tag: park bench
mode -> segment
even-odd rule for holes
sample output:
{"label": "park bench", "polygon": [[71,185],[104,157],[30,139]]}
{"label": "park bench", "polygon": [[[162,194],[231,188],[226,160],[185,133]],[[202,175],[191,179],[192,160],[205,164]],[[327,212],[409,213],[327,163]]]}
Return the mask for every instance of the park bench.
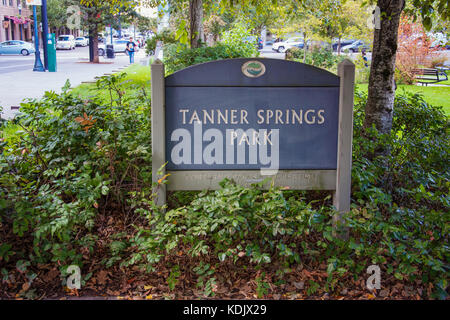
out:
{"label": "park bench", "polygon": [[437,83],[439,82],[448,80],[448,77],[446,73],[443,69],[427,68],[418,68],[413,70],[414,76],[415,74],[415,79],[417,79],[419,83],[427,85],[430,83]]}

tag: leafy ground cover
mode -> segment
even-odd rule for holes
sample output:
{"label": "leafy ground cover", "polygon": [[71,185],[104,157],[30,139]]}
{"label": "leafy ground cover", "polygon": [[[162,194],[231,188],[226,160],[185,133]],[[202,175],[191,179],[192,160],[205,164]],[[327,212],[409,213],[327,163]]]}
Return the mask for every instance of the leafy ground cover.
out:
{"label": "leafy ground cover", "polygon": [[[0,297],[12,299],[59,298],[73,295],[110,296],[133,299],[231,298],[304,299],[444,299],[448,296],[449,162],[448,118],[441,108],[432,107],[418,94],[402,93],[397,95],[392,135],[379,137],[362,129],[366,97],[363,91],[356,93],[355,107],[352,183],[352,210],[346,217],[350,239],[343,241],[332,236],[331,227],[334,212],[328,193],[291,191],[285,188],[262,190],[260,185],[244,188],[224,179],[218,191],[170,193],[167,209],[155,206],[152,189],[170,180],[170,176],[151,185],[150,114],[149,77],[146,68],[133,66],[124,73],[100,79],[95,85],[81,86],[61,94],[47,93],[41,101],[32,100],[22,106],[22,116],[1,126],[0,157]],[[82,274],[82,290],[66,290],[67,267],[74,264],[80,266]],[[367,269],[372,264],[379,265],[382,275],[381,290],[366,289]],[[390,145],[390,154],[376,159],[371,155],[380,143]]]}

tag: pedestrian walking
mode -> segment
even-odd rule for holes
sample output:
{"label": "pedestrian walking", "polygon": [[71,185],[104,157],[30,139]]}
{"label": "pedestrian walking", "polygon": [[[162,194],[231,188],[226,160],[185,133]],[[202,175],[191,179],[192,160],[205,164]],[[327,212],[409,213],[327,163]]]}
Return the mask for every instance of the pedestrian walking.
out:
{"label": "pedestrian walking", "polygon": [[364,63],[365,67],[368,67],[368,60],[366,56],[366,52],[365,48],[362,48],[361,53]]}
{"label": "pedestrian walking", "polygon": [[130,64],[133,64],[134,62],[134,57],[135,49],[136,45],[131,36],[129,39],[129,40],[126,45],[126,49],[127,53],[129,56],[130,60]]}

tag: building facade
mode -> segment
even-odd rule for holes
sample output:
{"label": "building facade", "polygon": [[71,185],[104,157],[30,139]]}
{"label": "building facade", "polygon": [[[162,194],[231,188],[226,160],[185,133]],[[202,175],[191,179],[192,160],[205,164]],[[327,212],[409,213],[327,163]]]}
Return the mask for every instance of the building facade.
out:
{"label": "building facade", "polygon": [[11,40],[21,40],[31,42],[32,40],[32,7],[28,7],[25,3],[25,0],[0,0],[0,42]]}

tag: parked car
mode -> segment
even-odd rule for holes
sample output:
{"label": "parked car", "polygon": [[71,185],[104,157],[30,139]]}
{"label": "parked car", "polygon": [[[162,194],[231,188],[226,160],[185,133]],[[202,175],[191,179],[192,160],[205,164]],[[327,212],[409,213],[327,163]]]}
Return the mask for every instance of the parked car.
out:
{"label": "parked car", "polygon": [[[344,46],[347,46],[352,44],[357,40],[352,39],[350,40],[344,39],[346,40],[341,40],[340,43],[341,47],[341,51]],[[338,46],[339,44],[337,40],[336,41],[332,43],[332,48],[335,53],[338,49]]]}
{"label": "parked car", "polygon": [[77,37],[75,40],[76,47],[77,46],[81,46],[83,47],[88,46],[89,42],[88,38],[84,37]]}
{"label": "parked car", "polygon": [[[125,53],[126,49],[126,44],[130,41],[125,39],[121,39],[119,40],[114,40],[113,43],[114,52],[117,53]],[[104,56],[106,53],[106,48],[105,44],[99,44],[98,47],[98,53],[100,56]],[[139,47],[136,42],[135,51],[136,52],[140,51],[139,50]]]}
{"label": "parked car", "polygon": [[[305,43],[303,41],[293,46],[293,47],[297,48],[302,49],[305,47]],[[311,44],[311,40],[307,40],[306,45],[306,49],[310,49],[309,48]]]}
{"label": "parked car", "polygon": [[301,44],[303,49],[304,42],[302,38],[300,37],[293,37],[295,38],[290,38],[285,41],[282,41],[273,43],[272,48],[272,50],[282,53],[283,53],[288,49],[292,48],[293,47],[299,47]]}
{"label": "parked car", "polygon": [[438,33],[427,33],[427,35],[429,38],[431,42],[431,43],[430,47],[439,50],[448,50],[449,46],[450,46],[446,34],[445,34],[441,32],[436,32]]}
{"label": "parked car", "polygon": [[5,55],[11,55],[20,54],[24,56],[26,56],[35,52],[34,44],[23,41],[17,40],[10,40],[12,41],[7,41],[0,43],[0,54]]}
{"label": "parked car", "polygon": [[370,47],[365,44],[362,40],[358,40],[353,43],[349,45],[345,46],[341,48],[341,51],[346,52],[346,51],[351,52],[358,52],[362,49],[364,48],[366,51],[370,51]]}
{"label": "parked car", "polygon": [[74,36],[72,35],[60,35],[57,40],[56,49],[65,49],[70,50],[75,49],[76,45]]}

